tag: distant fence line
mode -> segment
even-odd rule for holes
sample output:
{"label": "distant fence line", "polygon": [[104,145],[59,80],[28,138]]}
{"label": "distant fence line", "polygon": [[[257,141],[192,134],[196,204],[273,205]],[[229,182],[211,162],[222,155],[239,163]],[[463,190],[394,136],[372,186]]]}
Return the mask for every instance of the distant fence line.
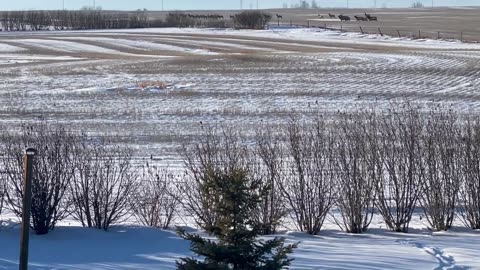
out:
{"label": "distant fence line", "polygon": [[332,23],[320,22],[307,20],[305,23],[295,23],[291,20],[286,22],[282,21],[283,22],[276,21],[269,24],[270,27],[288,27],[311,28],[316,28],[330,31],[349,32],[355,32],[365,34],[373,34],[383,36],[387,35],[388,36],[401,38],[422,39],[447,40],[456,40],[467,43],[476,43],[480,42],[480,33],[478,33],[467,31],[456,32],[452,31],[440,31],[414,30],[410,30],[388,27],[368,27],[348,24],[348,25]]}

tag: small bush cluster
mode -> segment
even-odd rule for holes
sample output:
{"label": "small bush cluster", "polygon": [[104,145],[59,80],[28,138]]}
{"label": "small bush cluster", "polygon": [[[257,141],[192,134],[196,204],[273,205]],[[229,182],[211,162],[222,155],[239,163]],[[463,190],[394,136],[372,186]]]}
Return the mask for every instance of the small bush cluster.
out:
{"label": "small bush cluster", "polygon": [[418,1],[414,2],[413,2],[411,6],[413,8],[424,8],[424,4],[422,2]]}
{"label": "small bush cluster", "polygon": [[237,29],[265,29],[269,21],[271,20],[272,16],[269,14],[257,11],[244,11],[234,16],[234,27]]}

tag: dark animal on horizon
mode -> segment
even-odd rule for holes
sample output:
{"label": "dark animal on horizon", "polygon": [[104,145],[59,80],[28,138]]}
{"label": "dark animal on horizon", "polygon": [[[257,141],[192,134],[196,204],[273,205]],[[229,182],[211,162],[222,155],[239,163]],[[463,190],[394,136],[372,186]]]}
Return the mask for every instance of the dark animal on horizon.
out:
{"label": "dark animal on horizon", "polygon": [[276,14],[277,19],[283,19],[283,16],[282,15]]}
{"label": "dark animal on horizon", "polygon": [[327,14],[329,15],[330,19],[333,19],[337,17],[333,14],[329,14],[331,13]]}
{"label": "dark animal on horizon", "polygon": [[359,16],[354,16],[357,21],[367,21],[369,20],[365,17]]}
{"label": "dark animal on horizon", "polygon": [[352,19],[348,16],[344,15],[339,15],[338,18],[342,21],[349,21]]}
{"label": "dark animal on horizon", "polygon": [[365,13],[366,18],[370,21],[378,21],[378,18],[375,16],[373,16],[370,14]]}

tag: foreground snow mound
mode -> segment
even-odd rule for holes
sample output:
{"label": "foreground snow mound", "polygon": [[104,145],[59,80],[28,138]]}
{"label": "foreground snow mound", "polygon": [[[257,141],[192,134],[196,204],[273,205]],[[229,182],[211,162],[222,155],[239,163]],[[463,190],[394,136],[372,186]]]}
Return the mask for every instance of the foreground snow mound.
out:
{"label": "foreground snow mound", "polygon": [[[363,235],[352,235],[337,231],[323,231],[320,236],[312,236],[301,233],[289,233],[284,235],[289,243],[300,242],[299,248],[293,254],[294,261],[290,269],[480,269],[480,262],[477,257],[480,246],[480,232],[462,231],[435,233],[420,231],[410,234],[393,233],[380,229],[375,229]],[[175,269],[175,262],[178,258],[191,255],[188,242],[181,240],[174,232],[142,227],[113,227],[109,232],[78,227],[60,227],[50,234],[41,236],[32,235],[30,247],[30,269],[63,269],[92,270],[125,269],[148,270],[153,269]],[[18,269],[19,235],[19,226],[0,229],[0,269]]]}
{"label": "foreground snow mound", "polygon": [[[55,231],[43,236],[31,235],[30,250],[30,269],[80,269],[84,270],[91,269],[174,269],[176,259],[189,253],[189,244],[176,236],[174,232],[142,227],[115,227],[107,232],[101,230],[76,227],[58,227]],[[1,229],[0,237],[2,244],[0,248],[0,269],[18,269],[19,237],[20,229]]]}

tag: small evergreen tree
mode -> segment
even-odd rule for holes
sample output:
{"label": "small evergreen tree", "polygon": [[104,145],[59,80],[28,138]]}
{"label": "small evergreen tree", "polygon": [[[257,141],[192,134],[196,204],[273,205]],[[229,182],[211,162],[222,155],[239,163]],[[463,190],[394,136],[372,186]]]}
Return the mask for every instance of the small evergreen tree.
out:
{"label": "small evergreen tree", "polygon": [[215,210],[218,215],[218,220],[214,226],[208,230],[218,241],[206,239],[198,235],[187,233],[183,230],[179,229],[178,233],[182,238],[191,242],[191,250],[202,257],[203,261],[192,258],[183,258],[177,262],[177,269],[182,270],[213,269],[229,269],[236,270],[259,269],[270,270],[283,269],[290,265],[292,259],[288,258],[288,254],[292,253],[297,244],[285,245],[284,238],[277,238],[263,242],[255,239],[261,232],[261,227],[255,224],[252,214],[260,202],[261,195],[266,191],[261,189],[261,181],[247,179],[247,174],[242,170],[235,170],[229,174],[221,173],[214,173],[208,184],[212,189],[217,191],[219,200]]}

